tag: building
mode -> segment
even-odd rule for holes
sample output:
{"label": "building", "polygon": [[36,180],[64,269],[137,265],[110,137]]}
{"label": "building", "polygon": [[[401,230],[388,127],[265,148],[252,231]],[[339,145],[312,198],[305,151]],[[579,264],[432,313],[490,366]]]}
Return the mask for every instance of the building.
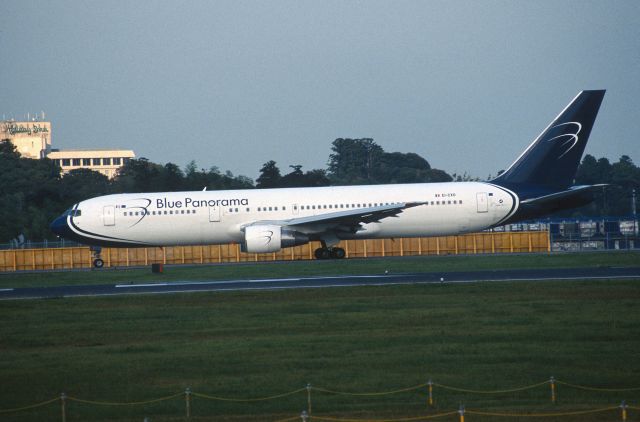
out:
{"label": "building", "polygon": [[65,174],[74,169],[84,168],[99,172],[110,178],[114,177],[119,169],[131,158],[136,158],[133,150],[59,150],[51,148],[51,122],[45,121],[44,111],[41,116],[28,116],[26,121],[17,121],[13,119],[0,121],[0,140],[9,139],[23,158],[41,159],[46,157],[54,161],[61,168],[61,173]]}
{"label": "building", "polygon": [[[22,157],[34,159],[39,159],[44,158],[51,149],[51,123],[34,118],[30,120],[25,121],[5,120],[0,121],[0,140],[8,139],[13,143]],[[42,116],[44,119],[44,112]]]}
{"label": "building", "polygon": [[136,157],[132,150],[122,150],[118,149],[110,150],[105,149],[103,150],[53,150],[46,156],[55,162],[60,168],[63,175],[72,170],[83,168],[99,172],[110,178],[115,177],[119,168],[126,164],[131,159]]}

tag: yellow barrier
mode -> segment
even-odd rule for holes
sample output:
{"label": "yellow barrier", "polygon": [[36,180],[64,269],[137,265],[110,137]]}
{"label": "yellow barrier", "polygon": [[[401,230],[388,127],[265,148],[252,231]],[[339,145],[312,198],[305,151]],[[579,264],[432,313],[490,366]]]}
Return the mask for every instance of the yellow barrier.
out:
{"label": "yellow barrier", "polygon": [[[305,387],[279,394],[264,397],[250,398],[235,398],[215,396],[193,392],[188,388],[182,392],[158,398],[131,402],[114,402],[83,399],[67,395],[63,393],[58,397],[31,405],[7,409],[0,409],[0,414],[17,413],[45,406],[59,401],[61,405],[62,421],[66,421],[66,401],[72,401],[91,405],[104,406],[136,406],[154,404],[182,397],[185,398],[186,417],[191,418],[191,396],[216,401],[250,402],[269,401],[294,395],[307,391],[308,408],[299,416],[279,420],[278,422],[293,421],[299,418],[305,421],[363,422],[367,419],[340,418],[329,416],[319,416],[311,414],[311,390],[323,393],[356,396],[376,396],[389,395],[421,389],[428,385],[430,387],[435,386],[457,392],[465,392],[473,394],[501,394],[526,390],[553,383],[554,379],[521,387],[496,390],[480,390],[455,387],[429,382],[414,386],[381,392],[355,393],[312,387],[310,383]],[[627,409],[640,410],[640,407],[628,405],[623,401],[620,405],[589,409],[574,410],[561,412],[525,413],[490,411],[466,409],[462,404],[459,409],[437,414],[391,419],[376,419],[376,422],[402,422],[428,420],[458,414],[460,422],[464,422],[465,414],[483,416],[514,418],[530,417],[541,418],[571,416],[575,416],[598,413],[620,409],[622,421],[627,421]],[[640,387],[624,388],[600,388],[579,385],[561,381],[555,381],[566,386],[582,390],[620,392],[637,391]]]}
{"label": "yellow barrier", "polygon": [[[442,237],[357,240],[342,241],[339,246],[345,249],[347,258],[430,255],[545,252],[549,251],[549,233],[545,232],[491,232]],[[285,249],[275,253],[259,254],[241,253],[239,244],[181,246],[145,248],[104,248],[101,255],[106,267],[121,267],[149,265],[153,263],[172,264],[197,264],[299,260],[313,260],[313,251],[321,245],[318,241],[309,244]],[[0,250],[0,271],[45,270],[85,268],[92,268],[92,255],[88,247]]]}

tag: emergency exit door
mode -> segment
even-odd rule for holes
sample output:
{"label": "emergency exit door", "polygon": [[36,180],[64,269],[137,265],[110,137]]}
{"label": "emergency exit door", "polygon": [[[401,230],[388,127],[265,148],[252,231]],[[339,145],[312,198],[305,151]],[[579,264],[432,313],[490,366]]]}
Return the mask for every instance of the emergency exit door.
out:
{"label": "emergency exit door", "polygon": [[103,209],[103,217],[104,225],[107,226],[111,226],[115,225],[115,207],[113,206],[104,206]]}
{"label": "emergency exit door", "polygon": [[219,222],[220,220],[220,207],[216,206],[213,206],[209,207],[209,221],[212,222]]}
{"label": "emergency exit door", "polygon": [[477,212],[479,213],[483,213],[488,212],[488,199],[487,194],[486,192],[476,193],[477,201]]}

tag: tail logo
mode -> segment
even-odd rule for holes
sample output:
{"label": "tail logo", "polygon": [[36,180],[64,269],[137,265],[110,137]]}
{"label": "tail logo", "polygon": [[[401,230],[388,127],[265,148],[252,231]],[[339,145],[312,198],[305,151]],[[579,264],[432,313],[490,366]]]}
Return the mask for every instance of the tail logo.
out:
{"label": "tail logo", "polygon": [[579,140],[579,134],[582,128],[581,123],[577,122],[567,122],[556,125],[551,128],[552,129],[563,127],[563,130],[569,132],[552,137],[546,141],[551,142],[557,140],[561,142],[561,146],[568,148],[558,157],[558,161],[560,159],[572,150],[577,144]]}

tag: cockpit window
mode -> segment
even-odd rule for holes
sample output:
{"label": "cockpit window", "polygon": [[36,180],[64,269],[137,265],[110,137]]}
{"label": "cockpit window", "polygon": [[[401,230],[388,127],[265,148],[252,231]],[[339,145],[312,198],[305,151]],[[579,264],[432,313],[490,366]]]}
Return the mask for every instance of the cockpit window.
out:
{"label": "cockpit window", "polygon": [[74,206],[66,210],[63,214],[63,215],[74,216],[72,217],[77,217],[81,216],[81,210],[79,209],[75,209],[74,211],[74,207],[77,205],[74,205]]}

